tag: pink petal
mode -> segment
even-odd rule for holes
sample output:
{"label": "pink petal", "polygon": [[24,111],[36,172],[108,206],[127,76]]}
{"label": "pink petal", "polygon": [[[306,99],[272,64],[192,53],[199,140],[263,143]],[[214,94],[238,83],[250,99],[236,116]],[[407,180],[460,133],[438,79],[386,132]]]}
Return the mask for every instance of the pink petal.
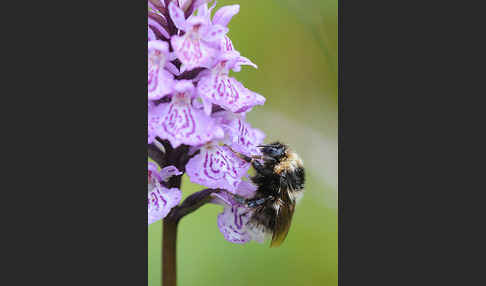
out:
{"label": "pink petal", "polygon": [[227,26],[232,17],[238,13],[240,8],[238,4],[234,5],[225,6],[219,9],[214,15],[212,20],[213,24],[218,24],[223,26]]}
{"label": "pink petal", "polygon": [[228,206],[224,208],[223,212],[219,214],[217,220],[219,229],[223,235],[225,239],[233,243],[242,244],[249,242],[251,240],[251,236],[247,230],[246,224],[248,224],[250,217],[250,212],[246,209],[242,207],[231,206],[231,207]]}
{"label": "pink petal", "polygon": [[237,60],[235,62],[232,68],[233,71],[238,72],[241,70],[241,65],[249,65],[255,68],[258,68],[257,65],[252,62],[247,58],[245,57],[239,56]]}
{"label": "pink petal", "polygon": [[165,167],[159,171],[159,167],[156,163],[152,162],[148,162],[148,167],[149,175],[153,176],[155,178],[159,181],[163,181],[167,182],[170,177],[179,175],[183,174],[174,166],[167,166]]}
{"label": "pink petal", "polygon": [[155,52],[156,51],[164,55],[164,59],[168,57],[169,49],[168,43],[164,41],[160,40],[155,40],[153,41],[149,41],[147,45],[149,53],[151,52]]}
{"label": "pink petal", "polygon": [[156,163],[152,162],[148,162],[148,168],[149,176],[153,176],[159,180],[160,182],[161,178],[160,180],[159,166]]}
{"label": "pink petal", "polygon": [[[250,220],[252,215],[252,209],[249,209],[237,202],[232,195],[226,192],[218,192],[211,195],[213,197],[212,202],[222,205],[224,208],[223,212],[218,215],[218,226],[225,239],[231,242],[241,244],[253,240],[263,244],[265,237],[271,233],[267,231],[261,226],[256,225]],[[257,188],[256,186],[247,181],[242,181],[238,187],[237,194],[246,198],[254,197],[255,192]]]}
{"label": "pink petal", "polygon": [[172,1],[169,5],[168,7],[169,9],[169,13],[171,18],[174,23],[175,26],[180,30],[186,31],[186,20],[184,16],[184,12]]}
{"label": "pink petal", "polygon": [[148,224],[153,223],[161,219],[165,218],[172,208],[178,205],[181,199],[182,195],[180,189],[174,188],[168,189],[162,186],[157,182],[155,187],[148,191]]}
{"label": "pink petal", "polygon": [[219,58],[218,59],[219,63],[219,67],[218,65],[213,68],[213,69],[220,68],[222,73],[223,71],[226,75],[228,73],[229,69],[231,69],[236,72],[239,72],[241,69],[241,65],[249,65],[255,67],[253,68],[257,68],[257,66],[247,58],[240,55],[240,53],[234,50],[230,50],[223,53],[222,52]]}
{"label": "pink petal", "polygon": [[172,92],[173,80],[173,75],[166,70],[164,68],[167,63],[167,59],[169,55],[169,50],[168,43],[158,40],[148,41],[148,99],[153,100],[159,99],[168,94]]}
{"label": "pink petal", "polygon": [[174,90],[180,93],[184,93],[186,92],[190,94],[191,96],[194,90],[194,86],[193,83],[189,80],[178,80],[174,85]]}
{"label": "pink petal", "polygon": [[166,182],[168,181],[170,177],[179,175],[183,174],[174,166],[166,166],[168,167],[164,167],[160,172],[160,178],[161,180]]}
{"label": "pink petal", "polygon": [[246,243],[252,240],[263,243],[265,238],[265,230],[254,225],[250,220],[252,214],[251,210],[247,209],[242,206],[234,205],[232,206],[225,206],[223,212],[218,215],[218,227],[225,239],[233,243],[240,244]]}
{"label": "pink petal", "polygon": [[183,37],[175,36],[171,37],[171,44],[174,49],[177,56],[182,63],[185,70],[191,70],[197,67],[205,67],[209,68],[212,64],[216,56],[217,50],[210,45],[204,42],[197,39],[190,38],[186,33]]}
{"label": "pink petal", "polygon": [[189,160],[188,164],[186,166],[186,172],[190,178],[191,182],[203,185],[210,188],[219,188],[224,189],[230,192],[235,193],[242,178],[247,172],[250,166],[250,164],[240,159],[226,147],[213,144],[208,144],[208,145],[201,147],[200,153]]}
{"label": "pink petal", "polygon": [[205,143],[212,139],[224,136],[223,130],[218,126],[216,126],[215,122],[201,110],[193,108],[191,104],[190,96],[178,94],[172,97],[172,103],[157,105],[157,113],[160,117],[152,117],[154,122],[158,123],[157,134],[161,139],[168,139],[174,148],[178,147],[180,144],[193,145],[200,145]]}
{"label": "pink petal", "polygon": [[157,66],[153,66],[148,68],[148,100],[155,100],[159,99],[172,92],[172,88],[174,80],[173,79],[173,75],[163,68]]}
{"label": "pink petal", "polygon": [[[164,218],[170,211],[174,207],[179,204],[181,197],[181,191],[176,188],[167,189],[160,184],[160,179],[165,176],[166,179],[176,173],[174,169],[178,171],[174,166],[169,166],[158,172],[158,167],[154,162],[149,162],[148,165],[148,224],[150,224]],[[168,172],[174,174],[164,174]]]}
{"label": "pink petal", "polygon": [[212,25],[205,31],[205,35],[204,40],[209,42],[216,41],[223,37],[229,30],[228,28],[220,25]]}
{"label": "pink petal", "polygon": [[226,111],[222,111],[212,114],[218,124],[222,126],[226,136],[229,140],[229,144],[235,151],[240,152],[249,156],[260,154],[260,150],[256,146],[262,143],[265,137],[264,133],[258,129],[252,128],[250,124],[246,122],[244,116]]}
{"label": "pink petal", "polygon": [[198,84],[197,90],[199,95],[214,104],[217,104],[224,108],[233,112],[244,112],[256,105],[263,105],[265,101],[264,97],[247,89],[240,83],[233,78],[223,74],[212,73],[207,76],[202,78]]}
{"label": "pink petal", "polygon": [[221,40],[220,43],[220,48],[223,53],[226,52],[230,51],[234,51],[234,47],[232,42],[229,37],[225,35]]}

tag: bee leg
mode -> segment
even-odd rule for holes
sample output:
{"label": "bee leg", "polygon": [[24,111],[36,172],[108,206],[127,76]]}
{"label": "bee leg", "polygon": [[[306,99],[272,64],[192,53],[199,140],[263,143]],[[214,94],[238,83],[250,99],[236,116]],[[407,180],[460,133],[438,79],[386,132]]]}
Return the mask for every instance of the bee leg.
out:
{"label": "bee leg", "polygon": [[[227,147],[227,148],[241,159],[249,163],[251,163],[255,161],[256,160],[263,160],[264,158],[264,156],[260,155],[256,155],[248,156],[242,153],[238,152],[234,150],[229,146],[225,144],[223,145]],[[272,157],[271,159],[273,159]]]}
{"label": "bee leg", "polygon": [[245,199],[245,198],[238,195],[233,195],[234,200],[238,203],[243,205],[246,204],[247,199]]}
{"label": "bee leg", "polygon": [[247,201],[247,206],[251,208],[257,207],[263,204],[267,201],[269,200],[273,200],[273,196],[267,196],[269,197],[265,197],[257,199],[251,199]]}

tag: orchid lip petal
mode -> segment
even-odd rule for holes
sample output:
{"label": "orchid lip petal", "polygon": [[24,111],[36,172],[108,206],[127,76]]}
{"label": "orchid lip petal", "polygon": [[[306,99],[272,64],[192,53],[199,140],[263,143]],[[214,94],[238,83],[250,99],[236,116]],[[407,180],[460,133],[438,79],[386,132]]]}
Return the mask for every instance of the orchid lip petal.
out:
{"label": "orchid lip petal", "polygon": [[198,94],[206,100],[219,105],[227,110],[238,113],[244,112],[256,105],[263,105],[265,101],[264,97],[247,89],[240,83],[233,78],[223,74],[214,73],[202,78],[199,82],[197,88]]}
{"label": "orchid lip petal", "polygon": [[154,183],[155,187],[148,191],[148,224],[151,224],[166,217],[172,208],[179,204],[181,200],[182,195],[180,190],[176,188],[172,188],[168,189],[162,186],[158,183]]}
{"label": "orchid lip petal", "polygon": [[161,104],[154,108],[151,124],[149,126],[158,137],[169,140],[172,146],[175,148],[182,144],[193,146],[203,144],[214,138],[218,138],[224,133],[221,127],[209,116],[205,114],[203,110],[195,108],[192,103],[194,91],[194,87],[191,81],[178,81],[173,88],[178,92],[173,95],[170,102]]}
{"label": "orchid lip petal", "polygon": [[219,188],[224,189],[230,192],[235,193],[243,175],[248,171],[250,164],[242,160],[238,157],[225,146],[219,146],[213,143],[209,143],[205,146],[201,147],[201,150],[199,154],[190,159],[186,167],[186,171],[191,181],[191,182],[203,185],[212,188]]}
{"label": "orchid lip petal", "polygon": [[174,49],[176,54],[181,62],[184,66],[186,70],[191,70],[197,67],[205,67],[209,68],[212,64],[217,53],[217,50],[207,43],[198,39],[192,39],[188,33],[183,36],[173,36],[171,39],[171,44]]}
{"label": "orchid lip petal", "polygon": [[153,162],[148,162],[148,224],[151,224],[166,217],[172,208],[179,204],[182,195],[180,190],[177,188],[167,188],[161,185],[159,182],[169,180],[167,179],[174,175],[179,175],[182,173],[174,166],[168,166],[159,171],[157,164]]}
{"label": "orchid lip petal", "polygon": [[258,155],[262,153],[257,146],[262,143],[265,137],[264,133],[258,129],[252,128],[250,124],[244,121],[244,115],[233,114],[233,113],[226,111],[221,111],[213,114],[213,117],[216,121],[223,129],[229,141],[230,147],[234,150],[249,156],[252,155]]}
{"label": "orchid lip petal", "polygon": [[[213,201],[224,206],[223,212],[218,215],[217,223],[220,231],[226,240],[233,243],[242,244],[252,241],[252,240],[260,243],[264,242],[265,238],[269,233],[262,227],[256,225],[252,221],[253,210],[243,205],[239,204],[232,195],[226,192],[220,192],[218,193],[213,193]],[[242,189],[248,189],[245,194],[252,197],[257,187],[247,182],[241,182],[238,187],[240,195],[243,193]]]}

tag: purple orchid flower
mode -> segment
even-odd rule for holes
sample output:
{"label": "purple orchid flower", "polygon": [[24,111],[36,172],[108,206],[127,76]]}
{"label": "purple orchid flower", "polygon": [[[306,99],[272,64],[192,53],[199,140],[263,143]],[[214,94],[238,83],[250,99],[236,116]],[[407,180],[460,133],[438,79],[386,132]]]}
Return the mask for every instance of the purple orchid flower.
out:
{"label": "purple orchid flower", "polygon": [[155,100],[159,99],[172,92],[173,81],[174,76],[170,72],[165,69],[166,64],[169,57],[169,48],[168,43],[160,40],[153,40],[148,42],[148,100]]}
{"label": "purple orchid flower", "polygon": [[157,165],[150,161],[148,164],[148,225],[166,217],[172,208],[179,204],[181,197],[181,191],[177,188],[165,188],[160,182],[167,181],[171,176],[183,174],[173,166],[168,166],[159,171]]}
{"label": "purple orchid flower", "polygon": [[230,192],[235,193],[237,188],[241,181],[244,174],[246,174],[250,166],[251,165],[238,157],[225,146],[219,146],[214,142],[210,142],[200,148],[200,153],[189,160],[186,166],[186,171],[191,181],[191,182],[206,186],[210,188],[219,188],[228,190]]}
{"label": "purple orchid flower", "polygon": [[[224,207],[223,212],[219,214],[217,219],[218,227],[226,240],[233,243],[242,244],[252,241],[252,240],[261,243],[269,236],[263,229],[251,223],[250,220],[253,210],[249,209],[235,201],[233,197],[227,193],[223,192],[212,194],[214,203],[222,205]],[[252,197],[256,190],[255,186],[247,181],[242,181],[237,188],[237,194],[247,198]]]}
{"label": "purple orchid flower", "polygon": [[228,76],[230,68],[238,72],[241,68],[241,65],[251,65],[257,67],[252,62],[245,58],[240,56],[238,52],[231,51],[221,55],[218,63],[209,70],[204,73],[198,84],[197,91],[203,102],[206,113],[210,112],[212,108],[212,104],[216,104],[227,110],[237,113],[249,111],[254,105],[263,105],[265,101],[264,97],[245,88],[242,84],[232,77]]}
{"label": "purple orchid flower", "polygon": [[251,125],[245,121],[245,113],[234,113],[227,111],[220,111],[213,114],[212,116],[223,129],[225,134],[225,138],[224,143],[230,146],[234,150],[249,156],[252,155],[256,155],[260,154],[260,149],[256,147],[264,142],[265,135],[261,130],[251,127]]}
{"label": "purple orchid flower", "polygon": [[171,1],[168,8],[171,18],[175,26],[181,31],[185,31],[184,35],[180,36],[175,35],[171,37],[171,43],[177,56],[182,64],[181,71],[191,70],[197,67],[210,67],[217,55],[219,42],[224,35],[228,32],[228,28],[221,25],[211,23],[208,15],[192,16],[185,20],[184,11]]}
{"label": "purple orchid flower", "polygon": [[247,198],[253,197],[257,188],[248,180],[247,175],[250,165],[233,153],[230,149],[250,156],[260,154],[259,146],[266,135],[246,122],[246,114],[255,106],[264,104],[265,98],[259,94],[249,90],[234,78],[229,76],[229,71],[239,72],[243,64],[258,67],[247,58],[240,55],[227,35],[229,22],[239,11],[240,5],[225,6],[216,11],[211,20],[211,14],[216,2],[209,8],[206,0],[149,0],[148,20],[148,143],[157,150],[161,166],[169,166],[160,170],[155,163],[149,163],[148,172],[148,220],[149,224],[166,217],[173,208],[176,215],[187,200],[180,204],[181,198],[180,184],[174,184],[173,180],[168,181],[169,176],[187,174],[191,182],[199,184],[211,189],[225,190],[212,194],[213,200],[224,207],[223,212],[218,215],[217,224],[225,239],[233,243],[246,243],[250,241],[263,242],[266,235],[263,230],[249,222],[253,210],[236,202],[232,196],[236,195]]}
{"label": "purple orchid flower", "polygon": [[203,110],[195,108],[192,102],[194,97],[195,88],[191,81],[187,80],[181,80],[176,82],[173,87],[175,92],[170,103],[157,105],[154,112],[158,117],[156,133],[160,138],[169,140],[174,149],[181,144],[192,145],[198,145],[203,144],[214,138],[220,138],[225,135],[221,127],[217,126],[214,120],[203,112]]}

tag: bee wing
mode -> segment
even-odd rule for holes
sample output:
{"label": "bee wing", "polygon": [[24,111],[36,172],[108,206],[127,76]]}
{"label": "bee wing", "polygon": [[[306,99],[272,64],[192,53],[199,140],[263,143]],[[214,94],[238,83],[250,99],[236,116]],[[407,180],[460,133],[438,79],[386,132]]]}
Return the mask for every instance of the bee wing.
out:
{"label": "bee wing", "polygon": [[287,202],[280,200],[275,201],[279,204],[278,211],[275,218],[275,226],[273,232],[272,241],[270,247],[277,247],[281,245],[285,239],[289,231],[295,207],[295,204],[291,202]]}

